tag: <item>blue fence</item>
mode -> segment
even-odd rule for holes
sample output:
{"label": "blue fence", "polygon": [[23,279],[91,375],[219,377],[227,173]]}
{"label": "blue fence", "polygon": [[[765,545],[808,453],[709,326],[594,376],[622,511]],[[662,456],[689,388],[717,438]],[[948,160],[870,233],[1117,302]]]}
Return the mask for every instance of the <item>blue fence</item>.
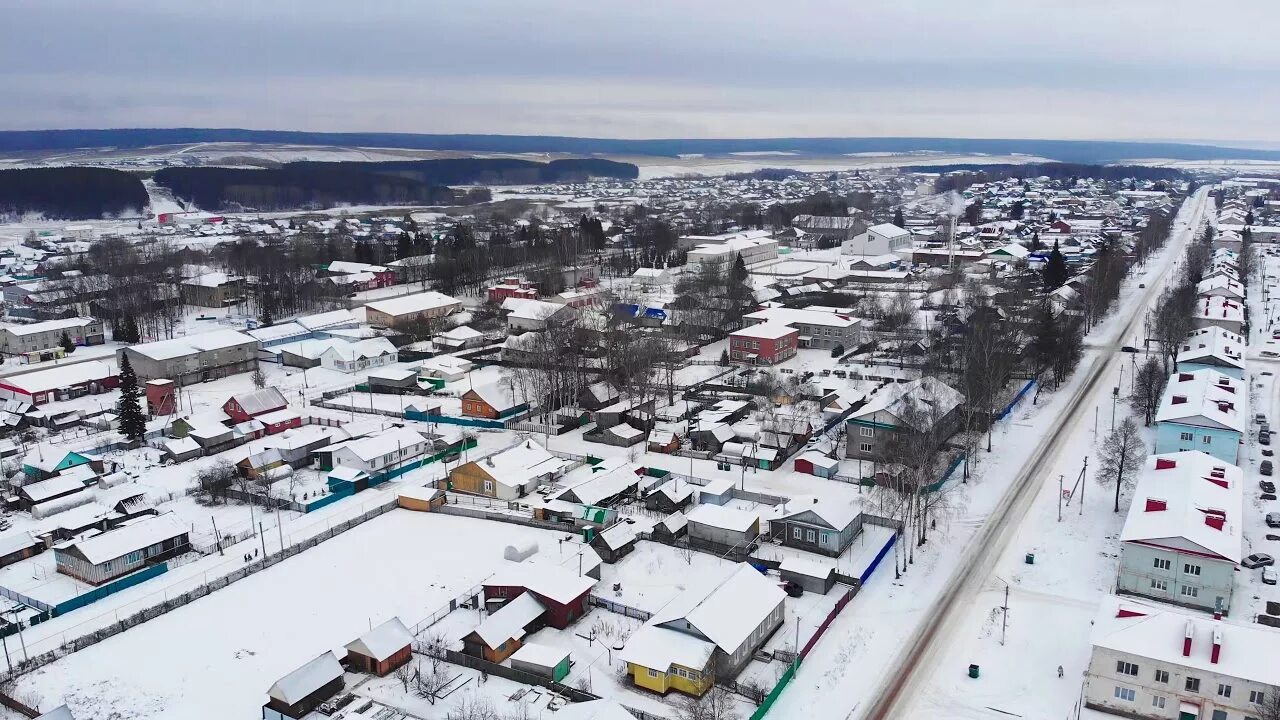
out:
{"label": "blue fence", "polygon": [[860,583],[864,585],[894,545],[899,534],[895,532],[888,540],[876,556],[859,577]]}
{"label": "blue fence", "polygon": [[1028,382],[1023,386],[1006,407],[997,414],[994,420],[1002,420],[1009,415],[1016,406],[1035,385],[1036,383],[1034,379],[1026,381]]}
{"label": "blue fence", "polygon": [[134,573],[97,587],[83,594],[64,601],[54,606],[52,616],[57,616],[90,604],[115,593],[128,589],[168,571],[168,562],[162,562]]}
{"label": "blue fence", "polygon": [[341,499],[355,494],[355,488],[352,484],[335,488],[331,493],[304,505],[304,512],[308,513],[322,508],[334,503]]}

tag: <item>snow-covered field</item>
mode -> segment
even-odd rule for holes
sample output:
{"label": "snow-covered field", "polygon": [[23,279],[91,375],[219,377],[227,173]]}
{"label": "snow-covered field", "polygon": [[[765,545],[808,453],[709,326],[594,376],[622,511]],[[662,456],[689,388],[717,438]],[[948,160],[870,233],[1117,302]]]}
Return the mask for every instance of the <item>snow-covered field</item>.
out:
{"label": "snow-covered field", "polygon": [[410,627],[488,576],[502,560],[503,549],[510,543],[534,541],[554,548],[559,533],[438,514],[393,510],[269,569],[21,678],[20,692],[38,692],[50,706],[64,699],[81,718],[171,718],[223,720],[257,717],[271,683],[324,650],[337,650],[372,626],[398,615]]}

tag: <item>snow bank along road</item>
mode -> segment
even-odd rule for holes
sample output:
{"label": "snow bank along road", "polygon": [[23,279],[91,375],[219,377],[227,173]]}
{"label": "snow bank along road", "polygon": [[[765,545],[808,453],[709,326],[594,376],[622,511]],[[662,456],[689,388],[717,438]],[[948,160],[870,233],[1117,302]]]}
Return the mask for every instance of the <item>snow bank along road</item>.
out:
{"label": "snow bank along road", "polygon": [[[1037,444],[1026,465],[993,510],[988,520],[966,548],[956,569],[939,595],[936,612],[928,614],[913,634],[905,640],[904,647],[892,665],[885,669],[884,679],[876,695],[869,699],[862,717],[872,720],[901,718],[918,693],[909,690],[928,677],[936,661],[939,648],[959,616],[959,608],[969,607],[976,597],[985,579],[1004,550],[1018,525],[1028,512],[1039,488],[1038,478],[1043,468],[1052,462],[1073,427],[1087,409],[1086,400],[1120,360],[1119,350],[1144,315],[1143,310],[1156,299],[1182,257],[1185,245],[1200,225],[1208,199],[1207,186],[1185,201],[1175,222],[1173,234],[1161,258],[1162,282],[1153,282],[1128,306],[1136,309],[1126,323],[1100,346],[1101,351],[1088,366],[1086,379],[1079,386],[1063,413],[1063,420]],[[1125,307],[1117,307],[1116,312],[1127,312]]]}

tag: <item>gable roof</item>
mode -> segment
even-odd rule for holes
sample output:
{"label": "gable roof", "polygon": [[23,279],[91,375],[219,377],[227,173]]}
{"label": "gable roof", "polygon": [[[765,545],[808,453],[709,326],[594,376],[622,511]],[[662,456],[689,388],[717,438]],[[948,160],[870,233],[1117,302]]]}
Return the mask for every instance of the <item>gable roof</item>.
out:
{"label": "gable roof", "polygon": [[501,412],[516,407],[521,404],[516,398],[513,383],[501,381],[496,381],[483,385],[476,386],[463,395],[473,393],[495,410]]}
{"label": "gable roof", "polygon": [[531,440],[527,440],[512,447],[474,462],[497,482],[510,487],[522,487],[532,479],[560,472],[566,465],[565,461],[551,454],[539,444]]}
{"label": "gable roof", "polygon": [[524,637],[524,628],[546,612],[546,607],[531,593],[525,592],[508,602],[491,614],[472,631],[490,648],[497,648],[510,640],[518,640]]}
{"label": "gable roof", "polygon": [[332,651],[327,651],[288,674],[274,683],[268,691],[268,696],[291,706],[296,704],[335,679],[343,676],[344,672],[338,660]]}
{"label": "gable roof", "polygon": [[235,401],[243,411],[249,415],[254,416],[286,407],[288,403],[284,396],[276,387],[267,387],[235,395],[231,399]]}
{"label": "gable roof", "polygon": [[1212,369],[1203,369],[1192,372],[1178,372],[1171,375],[1155,418],[1156,422],[1169,422],[1228,430],[1243,433],[1246,426],[1244,411],[1247,398],[1242,381],[1230,377]]}
{"label": "gable roof", "polygon": [[711,504],[699,504],[687,513],[688,521],[722,529],[738,532],[746,532],[759,521],[758,514],[726,506]]}
{"label": "gable roof", "polygon": [[161,542],[184,535],[188,532],[186,525],[178,521],[172,512],[160,515],[149,516],[117,527],[111,530],[94,535],[81,540],[72,540],[56,547],[68,551],[74,550],[91,564],[98,565]]}
{"label": "gable roof", "polygon": [[1211,363],[1239,369],[1244,368],[1243,353],[1246,343],[1241,336],[1217,326],[1209,326],[1193,331],[1183,343],[1175,361],[1179,363],[1197,363],[1206,364]]}
{"label": "gable roof", "polygon": [[1197,450],[1148,457],[1132,495],[1132,501],[1120,538],[1122,542],[1152,543],[1182,539],[1224,560],[1238,564],[1242,556],[1243,495],[1242,490],[1243,470]]}
{"label": "gable roof", "polygon": [[720,583],[688,589],[651,618],[650,622],[658,627],[686,620],[699,633],[727,653],[733,653],[764,621],[783,600],[786,593],[749,564],[741,562],[736,570]]}
{"label": "gable roof", "polygon": [[373,628],[358,638],[345,646],[347,650],[373,659],[379,662],[386,660],[404,648],[411,645],[413,641],[412,635],[397,616]]}
{"label": "gable roof", "polygon": [[564,605],[568,604],[589,591],[595,585],[595,580],[559,566],[539,563],[533,564],[506,562],[481,584],[486,587],[496,586],[521,587],[551,601]]}
{"label": "gable roof", "polygon": [[[907,383],[897,383],[881,388],[870,396],[867,403],[849,418],[854,420],[871,417],[879,412],[886,412],[901,422],[905,422],[920,432],[929,428],[915,426],[931,417],[941,419],[965,401],[963,395],[933,376],[927,376]],[[916,414],[924,415],[913,424],[911,417],[904,417]]]}

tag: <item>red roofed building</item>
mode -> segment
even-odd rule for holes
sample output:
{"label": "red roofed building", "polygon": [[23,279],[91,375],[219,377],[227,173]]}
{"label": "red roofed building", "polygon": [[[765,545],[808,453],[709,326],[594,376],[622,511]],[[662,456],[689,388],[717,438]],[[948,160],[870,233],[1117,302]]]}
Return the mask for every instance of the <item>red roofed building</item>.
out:
{"label": "red roofed building", "polygon": [[236,424],[253,418],[287,408],[288,402],[277,388],[264,388],[258,390],[233,396],[221,408]]}

